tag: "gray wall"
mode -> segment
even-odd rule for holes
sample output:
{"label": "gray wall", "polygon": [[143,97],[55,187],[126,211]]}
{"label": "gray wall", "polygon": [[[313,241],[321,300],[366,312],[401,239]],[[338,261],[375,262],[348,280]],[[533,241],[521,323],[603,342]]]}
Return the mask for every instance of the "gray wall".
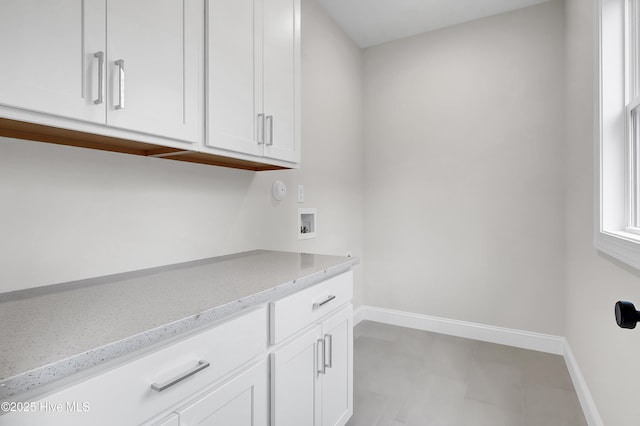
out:
{"label": "gray wall", "polygon": [[368,305],[519,329],[563,335],[564,259],[562,160],[564,97],[564,39],[563,2],[556,1],[365,49],[365,272],[367,279],[364,302]]}
{"label": "gray wall", "polygon": [[637,331],[619,329],[614,322],[614,305],[617,300],[630,300],[640,303],[640,272],[631,269],[596,251],[593,244],[594,178],[594,106],[596,95],[594,88],[595,42],[594,1],[566,0],[567,49],[567,80],[566,195],[567,298],[565,334],[601,415],[605,426],[636,426],[640,418],[636,378],[640,377],[640,336]]}

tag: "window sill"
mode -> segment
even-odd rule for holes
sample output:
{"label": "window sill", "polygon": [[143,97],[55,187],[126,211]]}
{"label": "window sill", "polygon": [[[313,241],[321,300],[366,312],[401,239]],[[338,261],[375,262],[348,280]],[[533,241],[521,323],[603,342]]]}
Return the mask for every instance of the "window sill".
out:
{"label": "window sill", "polygon": [[595,245],[598,250],[620,261],[640,270],[640,235],[625,231],[601,231],[596,233]]}

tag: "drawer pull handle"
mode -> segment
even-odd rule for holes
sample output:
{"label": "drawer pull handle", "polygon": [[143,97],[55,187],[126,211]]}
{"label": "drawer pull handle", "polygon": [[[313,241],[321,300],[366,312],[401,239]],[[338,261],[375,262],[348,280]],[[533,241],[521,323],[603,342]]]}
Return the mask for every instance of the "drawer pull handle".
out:
{"label": "drawer pull handle", "polygon": [[264,113],[260,113],[257,117],[258,121],[258,126],[259,128],[257,134],[258,145],[264,145],[265,141],[265,115]]}
{"label": "drawer pull handle", "polygon": [[94,102],[95,106],[103,103],[103,93],[104,77],[103,73],[104,65],[104,52],[100,51],[94,54],[94,57],[98,59],[98,98]]}
{"label": "drawer pull handle", "polygon": [[125,108],[125,79],[124,60],[120,59],[115,61],[115,64],[118,68],[119,95],[119,103],[115,107],[116,110],[120,110]]}
{"label": "drawer pull handle", "polygon": [[335,299],[337,297],[334,295],[330,295],[323,301],[318,303],[314,303],[312,307],[313,309],[314,310],[319,308]]}
{"label": "drawer pull handle", "polygon": [[199,372],[210,366],[210,363],[206,361],[200,360],[197,366],[181,375],[174,378],[166,382],[161,384],[157,383],[153,383],[150,388],[158,392],[161,392],[174,385]]}
{"label": "drawer pull handle", "polygon": [[268,139],[266,143],[267,146],[272,146],[273,144],[273,117],[273,115],[266,116],[266,121],[268,124],[269,131],[268,132]]}
{"label": "drawer pull handle", "polygon": [[[328,362],[325,362],[325,366],[328,368],[332,368],[333,360],[333,352],[332,335],[330,334],[325,334],[324,339],[325,341],[325,345],[328,351],[329,356],[328,357]],[[328,346],[327,343],[327,339],[328,341]]]}
{"label": "drawer pull handle", "polygon": [[324,339],[318,339],[317,344],[318,342],[318,348],[322,347],[321,348],[321,357],[319,357],[320,362],[320,366],[317,371],[318,375],[321,374],[326,374],[326,344]]}

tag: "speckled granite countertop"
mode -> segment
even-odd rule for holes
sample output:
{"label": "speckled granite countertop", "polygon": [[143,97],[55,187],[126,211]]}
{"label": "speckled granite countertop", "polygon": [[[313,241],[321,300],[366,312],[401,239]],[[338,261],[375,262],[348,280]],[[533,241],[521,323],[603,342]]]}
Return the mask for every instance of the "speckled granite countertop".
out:
{"label": "speckled granite countertop", "polygon": [[33,289],[0,294],[0,400],[5,400],[56,380],[90,368],[248,308],[289,294],[346,271],[358,263],[358,259],[332,256],[268,251],[253,251],[232,255]]}

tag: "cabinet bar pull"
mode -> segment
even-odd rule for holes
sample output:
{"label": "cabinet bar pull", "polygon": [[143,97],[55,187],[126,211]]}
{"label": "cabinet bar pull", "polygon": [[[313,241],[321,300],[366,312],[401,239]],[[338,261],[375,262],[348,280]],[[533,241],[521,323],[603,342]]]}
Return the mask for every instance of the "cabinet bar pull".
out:
{"label": "cabinet bar pull", "polygon": [[[329,354],[328,359],[328,363],[324,363],[327,368],[332,368],[333,350],[332,339],[332,335],[330,334],[325,334],[324,340],[327,341],[328,338],[328,350]],[[325,342],[325,346],[326,346],[326,343]]]}
{"label": "cabinet bar pull", "polygon": [[324,301],[317,303],[313,303],[312,309],[314,310],[319,308],[335,299],[337,297],[334,295],[330,295]]}
{"label": "cabinet bar pull", "polygon": [[174,385],[199,372],[210,366],[209,362],[202,360],[200,360],[197,366],[190,370],[164,383],[153,383],[150,388],[156,391],[161,392]]}
{"label": "cabinet bar pull", "polygon": [[119,83],[119,103],[115,107],[116,110],[125,109],[125,79],[124,60],[120,59],[115,61],[115,65],[119,67],[119,75],[118,79]]}
{"label": "cabinet bar pull", "polygon": [[269,136],[268,140],[266,144],[268,146],[272,146],[273,144],[273,117],[274,116],[270,115],[265,117],[269,125]]}
{"label": "cabinet bar pull", "polygon": [[318,349],[321,345],[322,348],[321,353],[321,362],[317,372],[319,374],[326,374],[326,357],[325,352],[326,348],[324,339],[318,339]]}
{"label": "cabinet bar pull", "polygon": [[265,116],[264,112],[257,115],[258,121],[258,125],[259,129],[258,134],[258,145],[263,145],[265,141],[264,139],[265,137]]}
{"label": "cabinet bar pull", "polygon": [[94,54],[94,57],[98,59],[98,99],[94,100],[94,104],[98,105],[103,103],[103,91],[104,77],[103,73],[104,63],[104,52],[100,51]]}

